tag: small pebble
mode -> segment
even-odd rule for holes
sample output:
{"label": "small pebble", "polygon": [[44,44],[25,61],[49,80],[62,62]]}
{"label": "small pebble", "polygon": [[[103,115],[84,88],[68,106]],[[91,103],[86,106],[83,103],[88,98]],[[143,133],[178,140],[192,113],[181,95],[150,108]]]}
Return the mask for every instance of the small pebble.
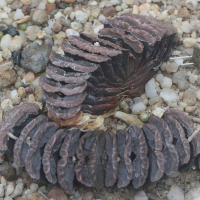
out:
{"label": "small pebble", "polygon": [[22,194],[24,187],[24,183],[18,183],[16,186],[14,191],[11,195],[12,199],[13,198],[20,196]]}
{"label": "small pebble", "polygon": [[167,195],[167,199],[170,200],[184,200],[184,193],[182,189],[177,185],[172,185]]}
{"label": "small pebble", "polygon": [[147,97],[152,98],[150,97],[157,96],[157,93],[155,87],[155,83],[154,79],[150,79],[152,80],[149,80],[145,86],[145,90]]}
{"label": "small pebble", "polygon": [[183,102],[184,102],[189,106],[194,106],[196,102],[196,97],[197,97],[195,93],[194,92],[190,90],[186,90],[183,95]]}
{"label": "small pebble", "polygon": [[27,29],[28,25],[28,23],[27,22],[19,24],[19,27],[20,29],[25,31]]}
{"label": "small pebble", "polygon": [[135,193],[133,197],[133,200],[148,200],[148,198],[145,192],[143,191],[139,191]]}
{"label": "small pebble", "polygon": [[146,113],[144,112],[140,114],[140,120],[145,123],[146,122],[149,120],[149,115]]}
{"label": "small pebble", "polygon": [[7,196],[11,195],[14,191],[15,188],[13,183],[10,183],[6,188],[5,196],[6,195]]}
{"label": "small pebble", "polygon": [[68,200],[68,198],[66,194],[64,193],[63,189],[59,188],[53,188],[48,194],[48,198],[52,198],[56,200]]}
{"label": "small pebble", "polygon": [[132,112],[133,114],[137,114],[142,111],[145,111],[146,109],[146,107],[143,102],[140,102],[136,103],[136,104],[132,106]]}
{"label": "small pebble", "polygon": [[4,34],[1,30],[0,33],[0,40],[3,36]]}
{"label": "small pebble", "polygon": [[52,4],[55,3],[55,0],[48,0],[48,3]]}
{"label": "small pebble", "polygon": [[33,183],[30,185],[30,189],[33,193],[37,191],[39,187],[38,184]]}
{"label": "small pebble", "polygon": [[13,104],[11,100],[10,99],[6,99],[2,101],[1,104],[1,109],[4,110],[7,108],[12,108],[13,106],[12,107]]}
{"label": "small pebble", "polygon": [[94,194],[90,191],[87,192],[82,195],[83,200],[92,200],[94,195],[92,195]]}
{"label": "small pebble", "polygon": [[19,35],[19,33],[16,29],[15,27],[9,26],[7,30],[6,29],[6,33],[13,37]]}
{"label": "small pebble", "polygon": [[152,113],[153,115],[161,118],[165,111],[161,108],[157,107],[152,111]]}
{"label": "small pebble", "polygon": [[173,89],[165,88],[163,89],[162,89],[160,93],[160,97],[162,97],[166,103],[170,104],[173,103],[177,103],[179,101],[179,97],[175,92]]}

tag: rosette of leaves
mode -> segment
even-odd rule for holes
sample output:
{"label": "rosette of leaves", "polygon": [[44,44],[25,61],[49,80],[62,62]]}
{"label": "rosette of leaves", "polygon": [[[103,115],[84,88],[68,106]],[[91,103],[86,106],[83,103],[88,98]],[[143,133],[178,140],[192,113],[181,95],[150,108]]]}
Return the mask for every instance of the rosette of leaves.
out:
{"label": "rosette of leaves", "polygon": [[168,109],[164,114],[162,118],[152,116],[148,122],[141,128],[132,125],[126,130],[117,130],[117,135],[110,131],[105,131],[101,130],[97,131],[82,132],[80,129],[74,128],[69,129],[60,127],[58,123],[54,122],[42,112],[37,104],[33,103],[25,103],[15,107],[3,120],[0,124],[0,136],[2,139],[0,145],[0,149],[9,152],[13,157],[16,165],[24,168],[33,179],[42,179],[45,177],[47,181],[53,184],[59,183],[62,188],[67,189],[73,189],[75,180],[88,187],[103,188],[104,186],[109,187],[116,185],[119,189],[132,184],[134,188],[142,187],[148,178],[152,182],[156,182],[162,178],[164,174],[170,175],[177,171],[181,167],[189,163],[191,159],[199,155],[200,148],[199,145],[200,141],[198,133],[189,143],[188,139],[196,130],[194,125],[187,115],[176,109]]}
{"label": "rosette of leaves", "polygon": [[104,23],[104,28],[99,31],[97,39],[81,32],[80,37],[76,36],[69,36],[68,41],[64,41],[61,46],[64,55],[53,52],[50,56],[51,65],[46,68],[47,77],[40,78],[40,84],[43,89],[43,96],[47,104],[48,116],[62,126],[73,126],[80,122],[83,116],[82,112],[94,115],[101,115],[115,108],[120,102],[124,95],[138,96],[144,86],[153,76],[156,70],[163,61],[167,61],[170,55],[171,49],[173,47],[176,30],[172,25],[160,21],[154,18],[141,15],[136,15],[128,13],[114,19],[109,19]]}

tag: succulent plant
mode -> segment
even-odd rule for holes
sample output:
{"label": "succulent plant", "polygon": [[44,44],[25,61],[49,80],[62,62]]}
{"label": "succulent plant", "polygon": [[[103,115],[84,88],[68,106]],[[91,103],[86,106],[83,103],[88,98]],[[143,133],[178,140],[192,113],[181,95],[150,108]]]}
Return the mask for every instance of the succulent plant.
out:
{"label": "succulent plant", "polygon": [[99,38],[92,37],[80,32],[80,37],[76,36],[68,36],[68,42],[64,41],[61,46],[64,55],[53,52],[50,56],[51,65],[46,68],[47,77],[40,78],[40,84],[43,89],[43,96],[47,104],[48,116],[62,126],[73,126],[80,122],[82,118],[82,113],[88,113],[96,115],[101,115],[115,108],[120,102],[124,95],[136,96],[141,92],[143,87],[152,77],[156,72],[155,68],[164,61],[168,60],[174,40],[176,29],[171,25],[150,17],[139,15],[129,14],[127,13],[114,19],[108,19],[104,25],[105,28],[101,29],[98,34]]}
{"label": "succulent plant", "polygon": [[184,113],[176,109],[168,109],[161,118],[155,116],[151,116],[148,122],[141,128],[131,125],[127,131],[123,130],[117,130],[117,135],[110,131],[90,131],[85,133],[76,128],[69,129],[60,127],[58,123],[52,121],[39,110],[39,106],[34,103],[25,103],[15,107],[11,113],[0,123],[0,136],[2,140],[0,145],[0,149],[13,154],[15,164],[20,167],[24,167],[29,175],[35,179],[40,179],[43,171],[46,178],[50,183],[54,184],[58,182],[63,189],[72,189],[74,180],[76,179],[85,186],[92,187],[101,188],[105,186],[110,187],[117,183],[118,188],[126,187],[132,180],[133,188],[139,188],[145,183],[148,176],[150,181],[153,182],[160,180],[164,174],[171,175],[175,172],[182,166],[188,163],[194,157],[200,154],[200,137],[198,133],[190,143],[188,139],[195,130],[193,123]]}
{"label": "succulent plant", "polygon": [[115,19],[109,19],[105,24],[105,28],[99,31],[99,38],[94,38],[81,32],[80,37],[72,36],[68,37],[70,44],[64,41],[62,48],[65,54],[52,53],[50,57],[52,65],[46,68],[47,77],[40,78],[40,83],[43,90],[43,95],[48,113],[48,117],[40,110],[38,105],[34,103],[24,103],[15,107],[0,123],[0,149],[8,152],[13,155],[15,164],[20,167],[24,167],[28,174],[35,179],[40,179],[43,173],[50,183],[54,184],[58,182],[63,189],[72,189],[75,179],[85,186],[99,188],[110,187],[117,183],[118,188],[126,187],[131,181],[134,188],[139,188],[145,183],[147,178],[152,182],[160,180],[164,174],[170,175],[177,171],[180,167],[186,164],[194,157],[200,154],[200,135],[198,134],[189,142],[188,138],[196,131],[192,121],[182,112],[176,109],[168,109],[161,118],[152,115],[142,128],[132,125],[126,130],[117,130],[117,135],[110,131],[84,131],[73,127],[81,121],[84,112],[97,115],[102,114],[116,107],[124,94],[133,96],[138,94],[144,85],[155,73],[154,68],[168,59],[173,44],[176,31],[174,27],[150,17],[127,13]]}

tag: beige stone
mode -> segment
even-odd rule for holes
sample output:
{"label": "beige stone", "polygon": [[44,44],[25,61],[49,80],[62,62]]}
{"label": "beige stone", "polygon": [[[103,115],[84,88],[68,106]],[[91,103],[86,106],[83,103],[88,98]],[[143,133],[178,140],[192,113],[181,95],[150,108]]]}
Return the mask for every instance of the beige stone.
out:
{"label": "beige stone", "polygon": [[61,0],[61,1],[66,3],[73,4],[77,1],[75,0]]}
{"label": "beige stone", "polygon": [[22,100],[26,95],[25,88],[24,87],[20,87],[18,90],[18,94],[21,98]]}
{"label": "beige stone", "polygon": [[48,198],[52,199],[50,198],[52,198],[56,200],[69,200],[69,199],[65,193],[64,193],[63,189],[59,188],[53,188],[48,194]]}
{"label": "beige stone", "polygon": [[35,74],[34,73],[30,71],[31,72],[29,72],[22,78],[27,82],[33,82],[35,79]]}
{"label": "beige stone", "polygon": [[10,67],[6,65],[7,66],[0,67],[0,89],[9,87],[15,83],[17,78],[17,75],[14,70]]}
{"label": "beige stone", "polygon": [[37,34],[38,39],[42,39],[46,36],[46,32],[44,31],[39,31]]}
{"label": "beige stone", "polygon": [[24,5],[29,5],[33,2],[30,0],[20,0],[20,2]]}
{"label": "beige stone", "polygon": [[37,25],[41,25],[43,23],[48,20],[48,15],[46,11],[45,10],[35,9],[35,10],[32,15],[32,22]]}
{"label": "beige stone", "polygon": [[26,15],[26,17],[25,15],[23,19],[16,20],[16,23],[19,24],[24,23],[30,20],[30,16],[28,15]]}

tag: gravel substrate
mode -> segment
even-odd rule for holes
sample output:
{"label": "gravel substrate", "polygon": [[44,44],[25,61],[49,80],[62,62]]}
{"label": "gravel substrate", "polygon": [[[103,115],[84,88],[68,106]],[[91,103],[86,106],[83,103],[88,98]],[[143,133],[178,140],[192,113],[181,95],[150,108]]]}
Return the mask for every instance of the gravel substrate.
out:
{"label": "gravel substrate", "polygon": [[[172,53],[172,57],[193,56],[192,60],[180,58],[163,63],[161,67],[157,70],[157,74],[146,84],[144,93],[139,97],[126,99],[119,105],[119,110],[125,114],[129,114],[133,117],[144,122],[151,114],[159,116],[169,107],[178,109],[185,112],[192,120],[195,124],[196,128],[200,128],[200,85],[199,66],[200,44],[200,3],[196,0],[166,0],[162,1],[156,0],[109,0],[111,1],[66,0],[0,0],[0,113],[0,121],[14,106],[18,105],[22,102],[36,102],[42,108],[44,108],[44,102],[42,98],[41,91],[39,84],[39,77],[43,75],[49,60],[49,56],[52,51],[62,54],[61,43],[71,35],[79,35],[80,31],[96,37],[99,30],[103,28],[103,24],[106,19],[113,18],[127,12],[151,16],[163,21],[170,23],[176,27],[178,31],[177,37],[180,39]],[[181,171],[170,177],[165,176],[158,182],[152,184],[147,182],[143,187],[137,190],[133,189],[132,186],[122,189],[117,189],[117,187],[107,188],[100,190],[84,188],[79,185],[75,187],[72,191],[66,191],[62,189],[57,185],[52,185],[45,182],[37,181],[31,179],[24,170],[14,166],[11,158],[1,152],[0,157],[0,200],[10,200],[14,199],[19,200],[46,200],[50,199],[61,200],[107,200],[145,200],[150,199],[155,200],[159,199],[168,200],[200,200],[200,174],[198,170],[198,164],[190,163]],[[126,120],[122,120],[114,115],[104,119],[104,123],[105,129],[109,129],[116,133],[116,129],[126,129],[129,125]],[[193,63],[188,65],[183,65],[186,63]]]}

